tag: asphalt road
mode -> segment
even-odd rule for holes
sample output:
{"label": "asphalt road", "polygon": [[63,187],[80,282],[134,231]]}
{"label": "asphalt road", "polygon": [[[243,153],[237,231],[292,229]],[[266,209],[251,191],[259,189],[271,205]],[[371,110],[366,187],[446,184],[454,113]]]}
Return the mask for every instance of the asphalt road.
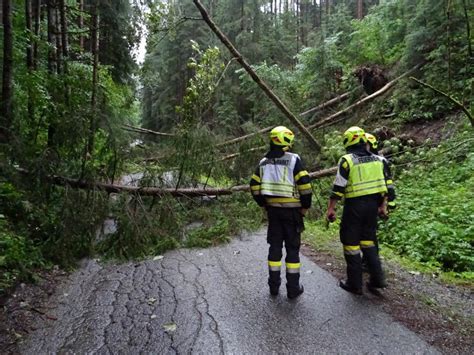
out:
{"label": "asphalt road", "polygon": [[265,231],[238,238],[229,244],[208,249],[177,250],[147,261],[117,265],[103,265],[90,259],[62,285],[45,306],[56,320],[43,318],[21,346],[21,352],[27,354],[64,353],[134,354],[143,353],[166,354],[181,353],[205,354],[306,353],[339,354],[428,354],[438,353],[416,335],[394,320],[366,298],[349,294],[337,286],[337,280],[306,258],[302,258],[302,281],[306,291],[298,300],[288,301],[285,291],[275,298],[269,297],[267,283]]}

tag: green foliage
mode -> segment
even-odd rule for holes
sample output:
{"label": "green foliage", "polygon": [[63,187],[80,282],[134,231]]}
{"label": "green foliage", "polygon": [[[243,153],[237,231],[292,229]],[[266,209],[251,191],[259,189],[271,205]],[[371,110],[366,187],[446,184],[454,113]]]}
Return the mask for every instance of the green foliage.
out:
{"label": "green foliage", "polygon": [[[223,242],[227,242],[231,236],[243,230],[253,230],[259,228],[261,220],[259,208],[248,194],[240,194],[233,196],[225,197],[216,201],[212,197],[204,199],[200,205],[197,201],[179,201],[171,197],[167,198],[163,196],[158,200],[151,201],[147,199],[134,198],[130,200],[126,197],[121,197],[122,200],[127,199],[128,201],[116,204],[117,208],[115,212],[117,229],[114,233],[103,236],[103,240],[98,243],[97,250],[107,257],[121,259],[140,258],[152,255],[161,254],[170,249],[178,247],[204,247],[213,246]],[[201,224],[196,228],[192,229],[192,224]]]}
{"label": "green foliage", "polygon": [[362,21],[356,20],[352,20],[352,24],[354,29],[350,36],[350,41],[348,41],[348,47],[345,53],[347,60],[354,65],[362,65],[368,63],[386,65],[393,65],[400,59],[404,49],[404,39],[407,21],[404,18],[402,2],[388,1],[373,9]]}
{"label": "green foliage", "polygon": [[216,201],[217,205],[205,206],[191,211],[189,217],[192,220],[202,221],[202,226],[192,230],[188,233],[183,245],[186,247],[206,247],[215,245],[229,240],[231,236],[241,232],[243,230],[249,231],[256,230],[260,225],[262,216],[262,212],[258,206],[248,194],[238,194],[234,196],[222,198],[222,201]]}
{"label": "green foliage", "polygon": [[127,259],[144,257],[148,255],[160,254],[170,249],[176,248],[179,244],[179,230],[181,230],[184,222],[182,218],[182,209],[177,201],[172,198],[164,198],[152,203],[151,208],[145,204],[150,203],[150,199],[143,200],[139,197],[119,196],[119,200],[115,202],[114,221],[117,230],[114,233],[102,236],[102,240],[97,243],[97,251],[110,258]]}
{"label": "green foliage", "polygon": [[45,266],[44,260],[39,250],[32,245],[28,238],[11,230],[4,216],[0,214],[0,294],[4,293],[17,282],[31,279],[32,272],[37,268]]}
{"label": "green foliage", "polygon": [[472,138],[466,139],[463,144],[459,145],[459,141],[443,144],[436,148],[420,151],[417,155],[410,157],[414,161],[420,160],[435,161],[431,165],[425,166],[414,163],[409,166],[397,180],[397,208],[392,214],[387,223],[382,224],[380,236],[382,242],[390,245],[392,249],[401,254],[426,263],[436,265],[447,271],[464,272],[472,272],[474,268],[473,250],[474,246],[474,231],[471,221],[474,215],[474,180],[472,174],[474,166],[474,153],[466,153],[465,147],[472,146]]}
{"label": "green foliage", "polygon": [[17,282],[29,279],[33,270],[44,265],[44,260],[39,250],[28,237],[25,231],[16,232],[12,227],[8,220],[14,220],[18,218],[29,209],[29,202],[25,200],[21,192],[16,189],[12,184],[4,182],[0,182],[0,293],[1,295]]}

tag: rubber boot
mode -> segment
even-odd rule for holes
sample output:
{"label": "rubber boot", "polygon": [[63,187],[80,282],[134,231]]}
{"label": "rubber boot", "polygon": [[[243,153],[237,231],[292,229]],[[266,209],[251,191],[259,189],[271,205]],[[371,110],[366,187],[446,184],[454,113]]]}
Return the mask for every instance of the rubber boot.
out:
{"label": "rubber boot", "polygon": [[270,289],[270,293],[273,297],[274,296],[278,295],[279,291],[279,286],[280,288],[281,282],[280,271],[271,271],[270,269],[269,273],[268,284]]}
{"label": "rubber boot", "polygon": [[[354,290],[362,290],[362,261],[360,253],[355,255],[344,254],[347,266],[347,279],[343,284],[348,288]],[[345,289],[347,288],[340,286]]]}
{"label": "rubber boot", "polygon": [[299,281],[300,277],[300,273],[288,273],[286,274],[287,282],[287,295],[289,299],[293,299],[296,298],[301,295],[304,291],[304,289],[302,285],[300,285]]}
{"label": "rubber boot", "polygon": [[377,249],[374,247],[364,249],[364,253],[367,258],[370,276],[369,282],[367,286],[368,286],[369,290],[372,288],[383,288],[387,287],[387,283],[386,283],[380,260],[378,254]]}

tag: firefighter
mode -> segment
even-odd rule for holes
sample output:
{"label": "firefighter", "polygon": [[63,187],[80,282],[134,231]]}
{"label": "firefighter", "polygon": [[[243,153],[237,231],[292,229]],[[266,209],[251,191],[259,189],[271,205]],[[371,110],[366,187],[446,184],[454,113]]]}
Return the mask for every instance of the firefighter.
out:
{"label": "firefighter", "polygon": [[282,249],[284,244],[286,251],[285,265],[286,267],[287,295],[289,299],[294,299],[303,293],[304,289],[300,282],[300,260],[299,253],[301,241],[301,233],[304,228],[303,217],[311,206],[312,192],[309,174],[304,168],[299,155],[290,152],[294,139],[294,133],[286,127],[279,126],[272,129],[270,133],[270,150],[260,162],[250,182],[252,196],[259,206],[265,208],[268,218],[267,241],[269,245],[268,262],[269,274],[268,283],[270,290],[270,294],[274,296],[278,295],[281,282],[280,272],[282,264]]}
{"label": "firefighter", "polygon": [[379,152],[378,147],[378,142],[375,136],[369,133],[365,133],[367,141],[367,150],[373,154],[379,156],[382,161],[384,165],[384,173],[386,177],[387,181],[388,197],[388,201],[387,205],[388,209],[395,209],[396,205],[395,199],[396,197],[391,171],[389,161]]}
{"label": "firefighter", "polygon": [[329,202],[326,216],[329,221],[334,221],[336,217],[335,208],[338,200],[344,197],[344,206],[340,228],[340,239],[343,246],[347,269],[347,279],[339,283],[340,287],[349,292],[356,294],[362,294],[362,269],[361,248],[367,258],[370,277],[367,285],[370,291],[375,291],[386,286],[382,268],[376,248],[377,214],[387,215],[386,202],[387,187],[383,164],[379,157],[369,153],[366,149],[367,140],[364,130],[358,127],[350,127],[343,135],[343,143],[347,153],[341,157]]}
{"label": "firefighter", "polygon": [[[368,152],[378,156],[383,163],[384,167],[384,175],[386,180],[388,193],[387,194],[387,206],[388,210],[396,208],[395,201],[395,191],[390,168],[388,160],[379,152],[377,138],[373,135],[366,132],[365,135],[367,142],[366,148]],[[368,262],[365,254],[363,254],[362,263],[364,272],[368,272]],[[375,241],[377,252],[379,252],[378,240]],[[381,218],[386,218],[386,216],[382,215]]]}

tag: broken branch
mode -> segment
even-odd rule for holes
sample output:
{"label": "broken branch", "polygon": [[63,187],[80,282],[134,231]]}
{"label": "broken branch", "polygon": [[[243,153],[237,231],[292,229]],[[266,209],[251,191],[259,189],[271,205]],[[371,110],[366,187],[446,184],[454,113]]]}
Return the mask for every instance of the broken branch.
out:
{"label": "broken branch", "polygon": [[204,20],[237,60],[244,68],[247,72],[266,94],[285,115],[291,122],[297,126],[301,133],[305,135],[313,145],[317,151],[321,151],[321,146],[308,130],[285,105],[271,90],[265,82],[260,79],[260,78],[239,52],[210,18],[208,13],[199,0],[192,0],[199,10]]}

